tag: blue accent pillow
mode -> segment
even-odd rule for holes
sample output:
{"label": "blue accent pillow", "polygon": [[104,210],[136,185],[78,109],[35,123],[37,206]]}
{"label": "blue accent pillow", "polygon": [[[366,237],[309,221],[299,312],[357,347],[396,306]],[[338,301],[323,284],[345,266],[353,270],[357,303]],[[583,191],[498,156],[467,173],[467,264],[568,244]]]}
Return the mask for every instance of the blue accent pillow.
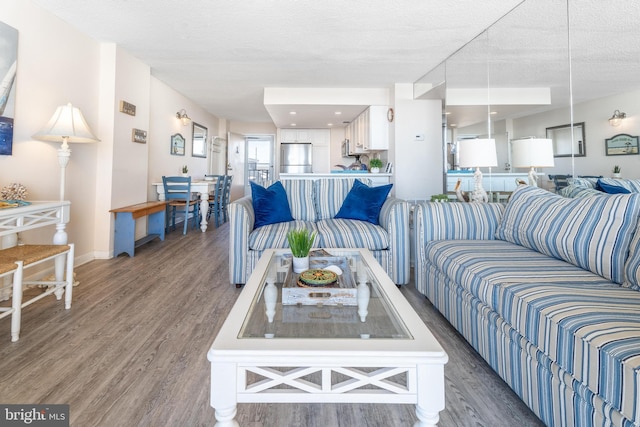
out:
{"label": "blue accent pillow", "polygon": [[267,188],[261,186],[250,181],[253,207],[255,215],[255,220],[254,229],[266,225],[283,222],[293,221],[289,203],[287,198],[286,191],[279,180]]}
{"label": "blue accent pillow", "polygon": [[383,185],[385,186],[370,187],[358,180],[355,180],[354,184],[343,203],[335,218],[350,219],[365,221],[379,225],[379,217],[380,211],[390,191],[393,184]]}
{"label": "blue accent pillow", "polygon": [[600,191],[602,191],[608,194],[629,194],[632,192],[627,189],[621,186],[614,185],[606,183],[601,180],[598,180],[595,188]]}

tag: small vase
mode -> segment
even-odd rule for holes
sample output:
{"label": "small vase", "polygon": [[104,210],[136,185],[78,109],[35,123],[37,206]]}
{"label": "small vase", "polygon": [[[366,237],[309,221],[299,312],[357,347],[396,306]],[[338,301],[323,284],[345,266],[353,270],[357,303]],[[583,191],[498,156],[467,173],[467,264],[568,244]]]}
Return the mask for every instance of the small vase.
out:
{"label": "small vase", "polygon": [[376,167],[372,167],[370,171],[370,172],[376,174],[374,173],[379,173],[380,171],[380,169]]}
{"label": "small vase", "polygon": [[304,271],[309,269],[309,256],[305,256],[307,257],[293,257],[293,269],[294,273],[301,273]]}
{"label": "small vase", "polygon": [[189,176],[188,173],[182,173],[183,178],[184,177],[188,177]]}
{"label": "small vase", "polygon": [[618,179],[622,178],[621,173],[613,173],[612,176],[612,178],[617,179]]}

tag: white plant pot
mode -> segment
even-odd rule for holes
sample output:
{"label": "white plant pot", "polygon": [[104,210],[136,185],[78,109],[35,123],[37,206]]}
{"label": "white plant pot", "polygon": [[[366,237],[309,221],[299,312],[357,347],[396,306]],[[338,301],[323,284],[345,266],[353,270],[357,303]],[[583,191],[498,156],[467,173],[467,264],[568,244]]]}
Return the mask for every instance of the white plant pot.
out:
{"label": "white plant pot", "polygon": [[621,173],[613,173],[612,176],[612,178],[618,179],[622,178]]}
{"label": "white plant pot", "polygon": [[304,271],[309,269],[309,257],[307,256],[305,257],[293,257],[293,269],[294,273],[301,273]]}
{"label": "white plant pot", "polygon": [[370,172],[373,173],[379,173],[380,171],[380,169],[376,167],[374,167],[370,169]]}
{"label": "white plant pot", "polygon": [[182,173],[181,175],[184,177],[188,177],[189,176],[188,173]]}

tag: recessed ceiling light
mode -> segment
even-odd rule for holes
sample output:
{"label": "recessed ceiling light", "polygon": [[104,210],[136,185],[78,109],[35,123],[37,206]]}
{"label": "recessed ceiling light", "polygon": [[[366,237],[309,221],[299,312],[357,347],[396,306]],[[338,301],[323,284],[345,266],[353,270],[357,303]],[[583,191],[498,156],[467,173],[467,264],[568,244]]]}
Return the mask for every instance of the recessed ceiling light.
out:
{"label": "recessed ceiling light", "polygon": [[491,115],[495,115],[498,113],[495,111],[491,111],[490,113]]}
{"label": "recessed ceiling light", "polygon": [[452,114],[450,113],[452,112],[447,111],[443,114],[448,115]]}
{"label": "recessed ceiling light", "polygon": [[341,111],[337,111],[336,110],[335,115],[340,115],[343,113]]}
{"label": "recessed ceiling light", "polygon": [[289,114],[291,115],[295,115],[298,113],[295,111],[290,111]]}
{"label": "recessed ceiling light", "polygon": [[296,123],[291,123],[291,126],[297,126]]}
{"label": "recessed ceiling light", "polygon": [[449,125],[451,126],[449,127],[455,127],[458,125],[454,123],[453,123]]}
{"label": "recessed ceiling light", "polygon": [[333,123],[327,123],[327,126],[333,126]]}

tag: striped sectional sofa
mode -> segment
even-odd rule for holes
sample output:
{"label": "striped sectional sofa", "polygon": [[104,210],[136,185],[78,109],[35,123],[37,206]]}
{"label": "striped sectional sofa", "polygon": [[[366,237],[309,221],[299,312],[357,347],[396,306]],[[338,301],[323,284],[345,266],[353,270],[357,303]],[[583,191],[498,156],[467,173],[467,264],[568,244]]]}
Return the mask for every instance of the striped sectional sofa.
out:
{"label": "striped sectional sofa", "polygon": [[[291,229],[305,227],[316,230],[318,234],[314,246],[324,248],[368,248],[394,282],[399,285],[407,284],[410,278],[409,213],[409,203],[393,197],[388,197],[382,207],[379,217],[379,225],[363,221],[334,218],[355,182],[356,178],[332,179],[328,178],[315,180],[297,179],[282,180],[294,221],[265,225],[254,229],[255,216],[251,196],[246,196],[229,204],[230,226],[229,264],[230,283],[238,285],[244,284],[257,263],[264,250],[275,248],[288,248],[286,234]],[[370,179],[358,179],[369,186]]]}
{"label": "striped sectional sofa", "polygon": [[640,426],[640,194],[600,195],[570,199],[534,187],[519,186],[506,204],[454,203],[421,203],[414,210],[416,263],[415,274],[416,286],[485,359],[547,426]]}

